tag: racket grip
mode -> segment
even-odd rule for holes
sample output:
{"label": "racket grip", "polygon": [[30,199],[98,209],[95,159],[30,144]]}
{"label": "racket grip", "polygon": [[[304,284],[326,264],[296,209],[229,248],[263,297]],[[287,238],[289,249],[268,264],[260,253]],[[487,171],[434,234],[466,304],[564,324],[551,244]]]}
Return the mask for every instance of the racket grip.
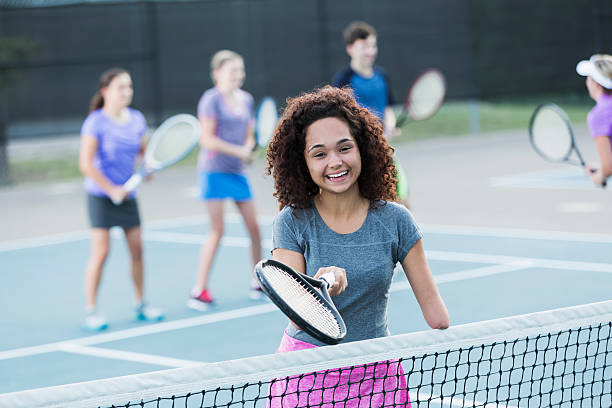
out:
{"label": "racket grip", "polygon": [[[143,179],[143,175],[139,172],[134,174],[124,183],[123,188],[128,194],[132,191],[141,183]],[[116,200],[118,199],[111,198],[112,202],[116,205],[120,205],[124,200],[125,199]]]}
{"label": "racket grip", "polygon": [[143,180],[143,176],[144,175],[139,172],[131,176],[122,187],[129,193],[133,191],[142,181]]}
{"label": "racket grip", "polygon": [[320,277],[321,280],[325,281],[328,285],[330,287],[331,287],[336,283],[335,274],[332,272],[327,272]]}
{"label": "racket grip", "polygon": [[401,113],[396,120],[396,124],[394,125],[398,128],[400,128],[407,122],[407,118],[409,116],[405,113]]}

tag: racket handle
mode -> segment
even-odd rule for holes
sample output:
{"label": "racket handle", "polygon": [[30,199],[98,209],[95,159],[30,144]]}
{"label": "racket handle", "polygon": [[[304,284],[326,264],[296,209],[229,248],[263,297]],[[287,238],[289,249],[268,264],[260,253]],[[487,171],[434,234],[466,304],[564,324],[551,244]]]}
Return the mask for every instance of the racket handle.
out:
{"label": "racket handle", "polygon": [[396,120],[396,124],[395,125],[397,128],[401,128],[407,121],[408,115],[404,112],[402,112],[398,117]]}
{"label": "racket handle", "polygon": [[[123,188],[128,194],[131,192],[142,182],[143,178],[143,174],[139,172],[134,174],[124,183]],[[119,205],[124,201],[123,199],[119,200],[113,199],[112,200],[115,205]]]}
{"label": "racket handle", "polygon": [[332,287],[336,282],[335,275],[333,272],[327,272],[320,277],[321,280],[325,281],[328,285],[328,287]]}
{"label": "racket handle", "polygon": [[131,176],[122,187],[129,193],[133,191],[143,180],[144,176],[142,173],[138,172]]}

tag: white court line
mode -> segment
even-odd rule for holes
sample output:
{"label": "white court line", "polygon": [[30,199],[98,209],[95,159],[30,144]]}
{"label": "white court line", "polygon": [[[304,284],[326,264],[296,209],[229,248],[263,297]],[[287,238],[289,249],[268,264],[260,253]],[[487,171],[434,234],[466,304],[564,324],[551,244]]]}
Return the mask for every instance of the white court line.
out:
{"label": "white court line", "polygon": [[558,241],[577,242],[608,243],[612,243],[612,235],[608,234],[594,233],[581,233],[554,231],[531,230],[504,228],[465,226],[459,226],[432,224],[425,224],[420,227],[426,233],[448,234],[466,236],[473,236],[492,237],[507,238],[530,239]]}
{"label": "white court line", "polygon": [[[247,317],[279,311],[271,302],[266,304],[254,306],[173,321],[159,323],[113,332],[35,346],[0,351],[0,361],[58,351],[75,345],[88,346],[95,345],[137,337],[176,330]],[[438,275],[435,278],[438,283],[445,283],[467,279],[472,279],[484,276],[510,272],[525,268],[529,266],[519,262],[506,265],[498,265]],[[411,289],[408,282],[397,282],[392,284],[391,289],[394,292]]]}
{"label": "white court line", "polygon": [[[149,222],[145,222],[146,228],[176,228],[197,225],[209,224],[209,217],[206,215],[196,215],[194,216],[187,216]],[[231,223],[242,223],[242,216],[238,213],[231,212],[224,215],[224,221]],[[275,217],[273,216],[264,216],[261,215],[256,218],[260,225],[271,225]]]}
{"label": "white court line", "polygon": [[[190,244],[201,245],[207,236],[203,234],[183,233],[161,232],[157,231],[145,231],[142,238],[146,241],[166,242],[173,243]],[[246,248],[250,247],[250,239],[245,237],[228,236],[224,236],[221,241],[222,246]],[[272,244],[272,240],[268,239],[262,239],[262,246],[265,248],[271,248]]]}
{"label": "white court line", "polygon": [[55,234],[33,238],[29,238],[10,241],[0,243],[0,252],[5,252],[53,245],[78,241],[90,238],[90,231],[77,231],[73,232],[59,234]]}
{"label": "white court line", "polygon": [[467,262],[483,263],[500,264],[529,263],[531,267],[537,267],[555,269],[593,272],[612,273],[612,264],[591,262],[569,261],[550,259],[522,257],[483,254],[445,251],[426,250],[426,259],[437,260]]}
{"label": "white court line", "polygon": [[[528,239],[532,239],[577,242],[612,243],[612,235],[608,234],[588,233],[576,233],[556,231],[548,231],[521,229],[499,228],[429,224],[420,224],[421,229],[427,233],[450,234],[454,235]],[[90,238],[90,230],[83,230],[65,233],[55,234],[32,238],[19,239],[0,243],[0,252],[39,247],[77,241]],[[198,225],[206,225],[209,217],[203,216],[190,216],[150,222],[145,223],[144,233],[153,233],[149,229],[162,228],[175,228]],[[240,214],[230,213],[226,217],[226,221],[232,223],[242,223]],[[274,217],[268,216],[259,218],[260,225],[271,225]]]}
{"label": "white court line", "polygon": [[126,361],[130,361],[147,364],[175,368],[193,366],[202,364],[202,362],[165,357],[156,355],[116,350],[81,345],[68,342],[64,342],[58,346],[58,351],[67,352],[77,354],[105,358]]}
{"label": "white court line", "polygon": [[22,357],[51,352],[56,351],[66,343],[85,345],[93,345],[153,334],[194,327],[213,323],[257,315],[272,312],[277,310],[274,305],[267,303],[266,304],[242,308],[233,310],[177,320],[159,323],[97,335],[90,336],[36,346],[27,347],[4,351],[0,351],[0,360]]}
{"label": "white court line", "polygon": [[[77,241],[90,238],[91,230],[82,230],[64,233],[53,234],[32,238],[19,239],[0,243],[0,252],[39,247]],[[208,218],[204,216],[193,216],[189,217],[184,217],[156,222],[146,223],[145,234],[149,228],[167,228],[206,224],[208,222]],[[227,220],[231,223],[239,222],[238,218],[228,214]],[[114,237],[118,237],[118,229],[112,229],[112,233]]]}
{"label": "white court line", "polygon": [[[277,310],[275,305],[267,304],[254,306],[195,317],[160,323],[124,330],[41,345],[8,350],[0,352],[0,360],[23,357],[57,351],[67,343],[83,345],[93,345],[186,328],[194,327],[213,323],[273,312]],[[444,274],[434,275],[436,282],[440,284],[523,270],[535,266],[563,269],[575,269],[599,272],[612,272],[612,265],[608,264],[582,263],[571,263],[560,261],[550,261],[550,265],[543,260],[512,257],[499,257],[480,254],[470,254],[436,251],[432,251],[427,253],[430,259],[445,260],[457,260],[480,263],[497,263],[497,265],[476,268]],[[391,287],[391,291],[411,290],[408,282],[394,282]]]}
{"label": "white court line", "polygon": [[[528,262],[516,262],[505,265],[496,265],[448,273],[436,275],[434,275],[434,279],[437,284],[480,278],[487,276],[495,275],[505,273],[513,272],[526,269],[532,265]],[[410,282],[406,281],[394,282],[391,287],[390,291],[393,292],[405,290],[411,290]]]}
{"label": "white court line", "polygon": [[[497,255],[446,251],[426,250],[426,258],[432,260],[442,260],[446,261],[500,264],[506,265],[511,264],[519,264],[523,265],[527,264],[531,267],[539,267],[566,270],[578,270],[596,272],[612,273],[612,264],[602,263],[558,260],[542,258],[537,258]],[[177,242],[201,245],[204,235],[192,234],[176,233],[154,232],[145,234],[145,240],[155,240],[169,242]],[[224,237],[221,242],[226,246],[245,248],[250,247],[250,239],[241,237]],[[271,240],[264,240],[263,243],[265,248],[271,248],[272,244]]]}

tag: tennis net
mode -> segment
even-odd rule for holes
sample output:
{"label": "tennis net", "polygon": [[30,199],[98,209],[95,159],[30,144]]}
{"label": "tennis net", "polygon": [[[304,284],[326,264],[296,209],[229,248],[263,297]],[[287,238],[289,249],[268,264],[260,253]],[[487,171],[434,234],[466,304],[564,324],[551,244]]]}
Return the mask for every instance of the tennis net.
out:
{"label": "tennis net", "polygon": [[456,326],[442,331],[432,330],[294,352],[262,356],[103,380],[0,395],[0,406],[17,407],[313,407],[372,407],[376,406],[433,407],[612,407],[612,343],[610,339],[612,320],[612,301],[598,303]]}

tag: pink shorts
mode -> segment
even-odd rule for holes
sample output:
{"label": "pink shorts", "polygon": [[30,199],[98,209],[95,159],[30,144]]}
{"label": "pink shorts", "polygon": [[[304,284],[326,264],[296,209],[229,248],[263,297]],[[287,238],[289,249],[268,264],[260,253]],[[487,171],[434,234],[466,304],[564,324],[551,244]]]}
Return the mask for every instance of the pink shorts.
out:
{"label": "pink shorts", "polygon": [[[313,372],[272,380],[270,387],[269,408],[319,407],[326,408],[350,408],[383,407],[389,406],[405,408],[411,408],[405,376],[400,363],[396,359],[350,367]],[[295,339],[284,333],[277,353],[314,348],[318,346]]]}

